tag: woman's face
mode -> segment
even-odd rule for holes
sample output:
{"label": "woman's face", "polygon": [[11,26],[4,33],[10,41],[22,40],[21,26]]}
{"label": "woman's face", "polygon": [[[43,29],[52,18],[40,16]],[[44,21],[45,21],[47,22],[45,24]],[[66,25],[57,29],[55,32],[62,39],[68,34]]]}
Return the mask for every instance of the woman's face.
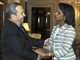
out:
{"label": "woman's face", "polygon": [[59,21],[65,20],[65,17],[63,13],[58,6],[56,13],[55,14],[55,18],[58,22]]}

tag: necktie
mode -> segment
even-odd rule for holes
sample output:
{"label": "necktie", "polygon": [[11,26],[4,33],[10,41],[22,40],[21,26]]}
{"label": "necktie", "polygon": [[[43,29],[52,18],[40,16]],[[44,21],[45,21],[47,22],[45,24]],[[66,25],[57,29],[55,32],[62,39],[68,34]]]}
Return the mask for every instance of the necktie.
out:
{"label": "necktie", "polygon": [[28,36],[26,30],[22,27],[24,26],[20,26],[21,30],[22,30],[26,37],[28,42],[27,43],[26,41],[28,50],[31,50],[32,52],[32,48],[31,43]]}
{"label": "necktie", "polygon": [[20,27],[21,29],[24,33],[26,36],[26,33],[25,29],[21,26]]}

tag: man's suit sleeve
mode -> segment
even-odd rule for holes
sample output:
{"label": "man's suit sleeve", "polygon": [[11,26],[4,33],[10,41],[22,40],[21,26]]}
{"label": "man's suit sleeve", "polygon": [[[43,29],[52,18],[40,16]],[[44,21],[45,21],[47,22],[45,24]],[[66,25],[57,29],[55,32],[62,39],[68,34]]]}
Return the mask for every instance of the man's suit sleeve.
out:
{"label": "man's suit sleeve", "polygon": [[[26,46],[27,46],[27,43],[25,47],[25,43],[20,42],[22,41],[20,38],[20,37],[17,32],[9,31],[8,33],[7,31],[6,38],[6,43],[9,48],[13,53],[14,51],[14,54],[19,55],[17,56],[23,57],[27,59],[36,60],[38,55],[39,54],[37,54],[33,51],[29,51]],[[32,56],[33,56],[33,57],[32,58]]]}
{"label": "man's suit sleeve", "polygon": [[29,37],[28,33],[23,26],[23,30],[24,29],[26,33],[26,37],[31,41],[33,47],[34,46],[39,47],[39,48],[43,48],[44,44],[44,40],[42,39],[38,39]]}
{"label": "man's suit sleeve", "polygon": [[43,48],[44,44],[44,40],[42,39],[40,39],[32,38],[28,36],[30,40],[32,43],[32,45],[40,48]]}

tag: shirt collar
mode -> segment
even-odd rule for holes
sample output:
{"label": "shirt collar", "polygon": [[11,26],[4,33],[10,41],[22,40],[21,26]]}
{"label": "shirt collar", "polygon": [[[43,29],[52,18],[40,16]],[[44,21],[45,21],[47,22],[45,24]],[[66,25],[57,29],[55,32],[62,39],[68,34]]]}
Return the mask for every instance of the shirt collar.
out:
{"label": "shirt collar", "polygon": [[[65,23],[60,29],[65,29],[65,28],[67,24]],[[59,29],[59,24],[60,25],[59,23],[58,27]]]}
{"label": "shirt collar", "polygon": [[14,22],[10,20],[8,20],[14,23],[19,27],[22,25],[19,25]]}

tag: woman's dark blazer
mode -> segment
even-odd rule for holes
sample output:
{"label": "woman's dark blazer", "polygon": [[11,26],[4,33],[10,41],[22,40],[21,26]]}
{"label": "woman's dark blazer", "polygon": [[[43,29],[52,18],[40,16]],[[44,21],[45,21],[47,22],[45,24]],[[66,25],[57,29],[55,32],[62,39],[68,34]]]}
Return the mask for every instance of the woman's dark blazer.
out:
{"label": "woman's dark blazer", "polygon": [[32,50],[32,46],[34,46],[42,48],[44,43],[44,40],[31,38],[28,36],[28,32],[26,30],[26,34],[22,31],[20,27],[19,27],[14,23],[8,20],[7,21],[5,25],[2,30],[1,36],[1,40],[2,52],[2,59],[5,60],[36,60],[38,55],[39,54],[37,54],[33,51]]}

